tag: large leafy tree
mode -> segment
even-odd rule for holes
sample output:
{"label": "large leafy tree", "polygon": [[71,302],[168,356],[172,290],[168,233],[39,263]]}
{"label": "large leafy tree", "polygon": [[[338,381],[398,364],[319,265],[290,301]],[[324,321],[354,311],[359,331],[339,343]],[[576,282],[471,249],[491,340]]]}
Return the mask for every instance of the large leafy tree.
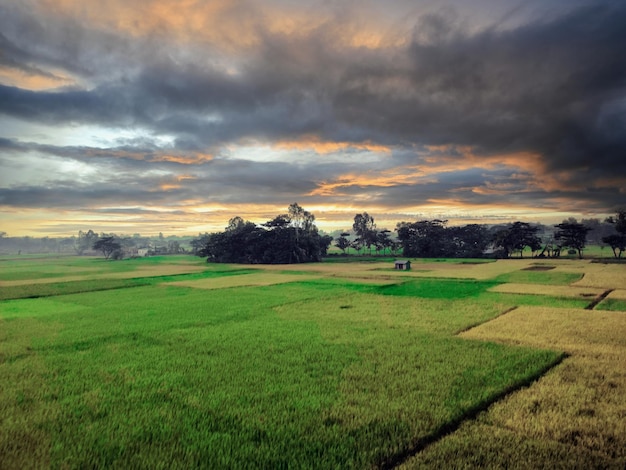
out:
{"label": "large leafy tree", "polygon": [[541,240],[537,235],[539,228],[528,223],[517,221],[502,229],[497,230],[493,235],[492,241],[495,248],[500,249],[504,256],[508,258],[513,252],[519,252],[520,258],[522,258],[524,249],[528,247],[534,252],[541,248]]}
{"label": "large leafy tree", "polygon": [[373,217],[366,212],[355,215],[354,219],[353,228],[354,231],[357,235],[359,243],[359,248],[366,246],[371,252],[371,246],[375,245],[377,236],[376,225]]}
{"label": "large leafy tree", "polygon": [[254,264],[259,263],[270,264],[320,261],[322,256],[326,254],[328,247],[332,241],[332,237],[320,235],[314,223],[314,216],[296,204],[292,204],[289,208],[289,213],[280,215],[259,226],[240,217],[231,218],[225,231],[203,236],[198,241],[193,242],[193,246],[202,246],[197,251],[197,255],[205,257],[212,262],[247,263]]}
{"label": "large leafy tree", "polygon": [[80,230],[77,237],[74,242],[74,249],[77,255],[82,256],[86,250],[91,249],[100,236],[91,229],[86,232]]}
{"label": "large leafy tree", "polygon": [[106,259],[108,259],[117,251],[121,250],[122,246],[118,239],[113,235],[106,235],[101,237],[95,241],[92,247],[94,250],[101,251]]}
{"label": "large leafy tree", "polygon": [[577,251],[579,258],[582,258],[582,252],[585,247],[587,234],[592,229],[582,224],[574,221],[568,220],[554,226],[558,230],[555,230],[554,239],[558,246],[562,247],[566,247]]}
{"label": "large leafy tree", "polygon": [[351,243],[347,237],[350,235],[348,232],[344,232],[340,234],[340,235],[335,241],[335,246],[341,250],[345,255],[347,248],[348,250],[351,245]]}
{"label": "large leafy tree", "polygon": [[424,220],[410,223],[408,222],[401,222],[397,225],[396,230],[398,234],[398,239],[403,247],[403,255],[409,257],[451,257],[455,256],[454,250],[450,242],[446,228],[447,220]]}
{"label": "large leafy tree", "polygon": [[626,250],[626,209],[619,209],[615,216],[608,217],[606,221],[614,226],[616,233],[608,235],[602,238],[602,241],[611,247],[616,258],[621,258],[622,253]]}
{"label": "large leafy tree", "polygon": [[456,257],[473,258],[477,258],[482,257],[489,243],[488,229],[485,225],[477,224],[467,224],[469,225],[451,227],[447,229],[450,242],[454,250]]}

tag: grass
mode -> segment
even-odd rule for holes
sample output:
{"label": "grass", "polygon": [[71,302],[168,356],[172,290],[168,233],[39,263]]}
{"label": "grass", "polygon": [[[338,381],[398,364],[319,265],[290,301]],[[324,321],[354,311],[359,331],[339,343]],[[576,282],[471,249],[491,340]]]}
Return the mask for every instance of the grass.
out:
{"label": "grass", "polygon": [[513,394],[493,406],[474,421],[465,423],[458,432],[442,440],[407,462],[402,468],[422,468],[443,462],[452,467],[485,465],[496,467],[507,466],[506,462],[525,462],[524,466],[535,468],[623,468],[626,461],[626,407],[623,398],[626,387],[626,379],[623,359],[626,355],[626,330],[623,314],[573,309],[559,309],[540,307],[524,307],[463,333],[463,337],[539,347],[555,347],[568,353],[569,357],[531,387]]}
{"label": "grass", "polygon": [[[612,466],[623,463],[623,376],[624,314],[599,310],[608,302],[623,302],[619,294],[608,297],[592,311],[581,310],[590,300],[564,296],[493,292],[512,281],[536,289],[549,280],[559,290],[588,272],[587,264],[569,259],[550,271],[517,273],[532,261],[508,260],[478,265],[428,261],[428,273],[389,273],[387,263],[328,263],[293,266],[255,266],[211,265],[190,257],[105,262],[93,259],[19,260],[3,261],[3,282],[56,279],[49,274],[74,271],[96,279],[1,286],[0,316],[0,466],[8,468],[45,467],[190,468],[364,468],[392,466],[425,447],[405,463],[407,468],[468,466],[482,462],[494,465],[525,461],[540,467]],[[532,382],[561,361],[550,373]]]}

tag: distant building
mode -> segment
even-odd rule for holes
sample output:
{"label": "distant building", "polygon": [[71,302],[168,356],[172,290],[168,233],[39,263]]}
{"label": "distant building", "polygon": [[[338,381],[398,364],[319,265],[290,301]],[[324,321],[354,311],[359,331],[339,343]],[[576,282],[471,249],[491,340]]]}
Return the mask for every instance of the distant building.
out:
{"label": "distant building", "polygon": [[395,269],[398,270],[410,270],[411,268],[411,262],[408,260],[396,260],[395,263]]}
{"label": "distant building", "polygon": [[149,248],[141,248],[137,250],[137,256],[142,257],[148,256],[148,254],[150,250]]}

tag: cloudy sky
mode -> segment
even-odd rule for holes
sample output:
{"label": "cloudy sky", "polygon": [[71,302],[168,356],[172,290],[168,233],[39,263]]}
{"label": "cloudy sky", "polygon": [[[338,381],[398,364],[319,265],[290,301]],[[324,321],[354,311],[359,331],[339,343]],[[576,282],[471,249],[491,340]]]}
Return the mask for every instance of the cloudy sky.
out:
{"label": "cloudy sky", "polygon": [[443,217],[455,223],[519,220],[557,222],[567,216],[602,216],[626,204],[626,8],[624,0],[241,0],[0,0],[0,230],[14,236],[75,234],[79,229],[132,234],[188,234],[221,229],[236,215],[261,223],[297,202],[315,215],[321,229],[348,228],[356,212],[369,211],[380,227],[394,228],[396,221]]}

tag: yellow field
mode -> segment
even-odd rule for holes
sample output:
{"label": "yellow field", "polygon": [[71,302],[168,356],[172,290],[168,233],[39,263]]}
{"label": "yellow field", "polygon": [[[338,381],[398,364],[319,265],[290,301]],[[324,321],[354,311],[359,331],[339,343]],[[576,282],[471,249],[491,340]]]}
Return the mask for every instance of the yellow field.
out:
{"label": "yellow field", "polygon": [[587,287],[598,287],[608,289],[623,289],[626,285],[626,269],[622,266],[617,266],[609,264],[596,264],[588,263],[586,267],[583,278],[579,281],[573,284],[574,286]]}
{"label": "yellow field", "polygon": [[[504,443],[529,448],[529,459],[526,463],[516,462],[522,468],[540,468],[544,458],[548,463],[556,458],[564,459],[561,468],[580,468],[576,463],[576,454],[584,455],[588,466],[590,456],[596,459],[598,467],[623,468],[626,464],[626,345],[626,313],[538,307],[521,307],[502,316],[461,334],[463,338],[561,350],[571,354],[563,362],[531,386],[514,393],[492,406],[475,420],[463,424],[459,430],[406,462],[403,468],[421,468],[428,465],[429,460],[450,459],[450,466],[466,465],[473,460],[480,461],[479,453],[501,452]],[[493,467],[498,467],[498,462],[492,461]]]}
{"label": "yellow field", "polygon": [[561,286],[535,284],[508,283],[495,286],[488,291],[503,293],[518,294],[547,295],[557,297],[580,298],[587,298],[591,301],[606,290],[601,288],[583,287]]}
{"label": "yellow field", "polygon": [[519,270],[537,264],[537,260],[530,259],[497,260],[497,262],[472,264],[459,262],[429,262],[413,261],[411,271],[402,271],[394,270],[392,262],[336,263],[315,263],[299,265],[255,265],[271,271],[305,271],[318,273],[330,276],[365,279],[363,278],[391,279],[428,277],[470,279],[484,280],[493,278],[499,275]]}
{"label": "yellow field", "polygon": [[622,300],[626,300],[626,289],[617,289],[613,291],[606,297],[610,299]]}

